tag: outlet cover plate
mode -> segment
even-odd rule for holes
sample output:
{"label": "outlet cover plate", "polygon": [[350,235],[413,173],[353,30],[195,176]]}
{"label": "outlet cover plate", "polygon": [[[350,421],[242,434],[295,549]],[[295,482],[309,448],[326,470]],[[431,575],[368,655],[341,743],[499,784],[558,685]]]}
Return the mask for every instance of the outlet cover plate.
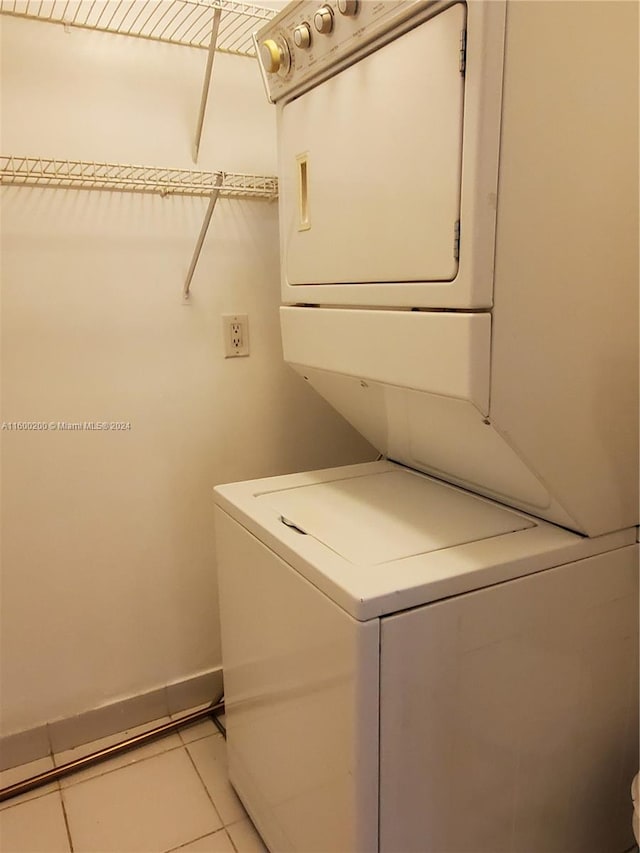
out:
{"label": "outlet cover plate", "polygon": [[248,314],[234,314],[232,315],[222,315],[224,348],[225,352],[225,358],[243,357],[249,355],[249,339]]}

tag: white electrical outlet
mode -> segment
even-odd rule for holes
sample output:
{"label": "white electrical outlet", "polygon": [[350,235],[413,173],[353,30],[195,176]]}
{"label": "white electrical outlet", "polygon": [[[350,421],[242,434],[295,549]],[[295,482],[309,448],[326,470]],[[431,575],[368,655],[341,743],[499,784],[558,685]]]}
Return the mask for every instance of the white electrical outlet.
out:
{"label": "white electrical outlet", "polygon": [[222,315],[225,354],[225,358],[248,356],[249,350],[248,315],[244,314],[238,314],[234,315]]}

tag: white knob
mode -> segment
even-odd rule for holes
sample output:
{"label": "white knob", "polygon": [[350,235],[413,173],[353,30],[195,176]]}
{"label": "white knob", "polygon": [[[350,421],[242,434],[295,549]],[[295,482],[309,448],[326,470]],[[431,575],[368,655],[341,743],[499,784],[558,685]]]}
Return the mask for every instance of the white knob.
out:
{"label": "white knob", "polygon": [[261,45],[261,58],[265,68],[268,73],[274,73],[279,70],[281,63],[281,51],[279,46],[276,41],[269,39]]}
{"label": "white knob", "polygon": [[358,9],[358,0],[338,0],[338,8],[341,14],[347,16],[356,16]]}
{"label": "white knob", "polygon": [[268,73],[278,73],[282,76],[287,74],[290,68],[291,60],[289,49],[286,43],[277,41],[272,39],[266,39],[261,46],[260,51],[262,61],[265,68]]}
{"label": "white knob", "polygon": [[308,48],[311,43],[311,31],[309,26],[307,23],[303,23],[295,28],[294,33],[294,41],[297,47],[304,49]]}
{"label": "white knob", "polygon": [[333,28],[333,13],[331,7],[327,6],[323,6],[315,13],[314,20],[314,24],[317,31],[322,34],[329,34]]}

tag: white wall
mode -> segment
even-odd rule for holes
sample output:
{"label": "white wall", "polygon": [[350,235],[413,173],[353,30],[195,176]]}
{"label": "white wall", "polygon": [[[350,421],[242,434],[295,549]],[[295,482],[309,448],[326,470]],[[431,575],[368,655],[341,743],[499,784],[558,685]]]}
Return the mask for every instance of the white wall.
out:
{"label": "white wall", "polygon": [[[220,200],[192,283],[192,305],[183,306],[180,293],[207,202],[201,199],[5,187],[2,192],[2,421],[130,421],[132,429],[122,432],[2,432],[2,733],[11,733],[186,678],[220,664],[211,487],[216,483],[371,459],[375,452],[281,361],[276,204]],[[2,18],[2,153],[188,167],[206,54],[199,51],[13,19]],[[265,100],[255,63],[221,54],[217,56],[199,168],[275,173],[275,116]],[[223,359],[220,314],[236,312],[249,314],[251,357]]]}

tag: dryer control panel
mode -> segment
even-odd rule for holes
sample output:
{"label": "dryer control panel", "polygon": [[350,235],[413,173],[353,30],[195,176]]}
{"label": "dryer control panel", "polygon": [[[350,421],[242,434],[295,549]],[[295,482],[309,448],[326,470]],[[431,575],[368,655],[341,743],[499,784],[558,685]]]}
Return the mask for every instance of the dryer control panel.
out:
{"label": "dryer control panel", "polygon": [[301,0],[289,4],[254,36],[257,51],[269,99],[274,102],[293,98],[336,73],[452,3],[441,0],[330,0],[324,3],[318,0]]}

